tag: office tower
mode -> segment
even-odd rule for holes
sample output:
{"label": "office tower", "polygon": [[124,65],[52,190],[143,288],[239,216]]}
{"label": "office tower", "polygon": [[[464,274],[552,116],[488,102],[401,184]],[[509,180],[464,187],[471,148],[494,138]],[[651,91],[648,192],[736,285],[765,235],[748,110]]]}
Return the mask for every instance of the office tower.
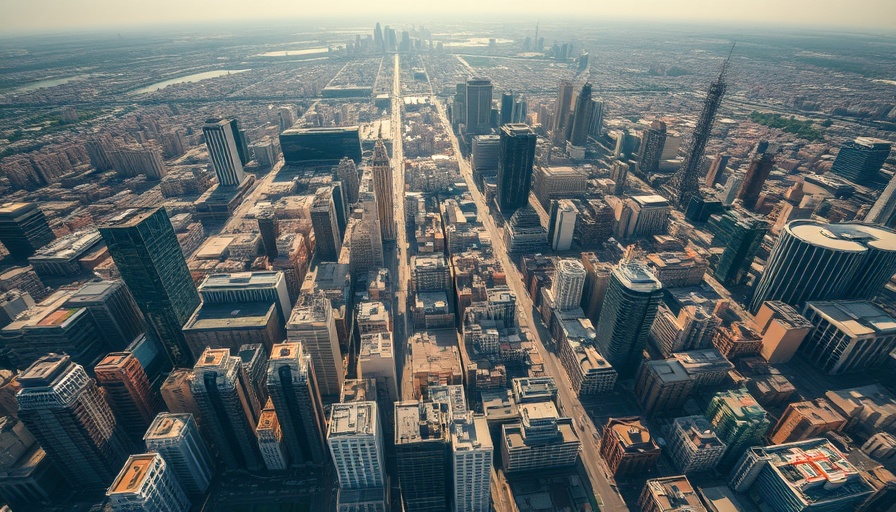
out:
{"label": "office tower", "polygon": [[665,122],[655,119],[644,133],[640,149],[638,163],[640,172],[644,175],[649,175],[654,173],[658,170],[666,140],[667,134],[667,127]]}
{"label": "office tower", "polygon": [[798,308],[808,301],[819,301],[842,299],[869,299],[878,294],[896,271],[896,233],[889,229],[872,225],[856,223],[827,224],[811,220],[796,220],[787,224],[781,233],[769,257],[762,276],[755,289],[750,305],[750,311],[755,314],[763,303],[770,300],[779,300]]}
{"label": "office tower", "polygon": [[514,95],[512,91],[507,92],[503,92],[501,96],[500,121],[500,125],[507,124],[513,122]]}
{"label": "office tower", "polygon": [[121,280],[86,283],[65,301],[64,307],[71,308],[86,308],[95,322],[97,329],[110,348],[117,349],[124,349],[147,330],[145,320],[130,291]]}
{"label": "office tower", "polygon": [[279,236],[279,222],[277,218],[276,213],[271,203],[257,203],[256,208],[255,217],[257,221],[265,255],[271,260],[275,259],[278,255],[277,244],[277,239]]}
{"label": "office tower", "polygon": [[381,138],[378,139],[374,148],[373,165],[372,163],[376,199],[382,233],[383,241],[394,241],[396,237],[395,231],[396,227],[394,216],[394,205],[392,167],[385,147]]}
{"label": "office tower", "polygon": [[651,417],[658,413],[677,409],[683,406],[695,384],[693,380],[679,361],[674,359],[645,361],[640,366],[636,377],[634,390],[640,406],[645,416]]}
{"label": "office tower", "polygon": [[563,144],[566,140],[566,133],[571,113],[573,94],[573,84],[569,81],[565,80],[560,83],[559,88],[557,101],[554,109],[552,133],[555,144]]}
{"label": "office tower", "polygon": [[343,363],[333,315],[333,310],[329,299],[322,295],[317,295],[309,298],[307,304],[299,305],[294,309],[287,325],[287,341],[302,342],[313,362],[314,372],[322,397],[337,397],[341,390],[344,377]]}
{"label": "office tower", "polygon": [[389,331],[375,333],[361,334],[360,349],[358,357],[358,372],[359,378],[376,379],[378,389],[388,390],[390,404],[400,399],[397,376],[392,335]]}
{"label": "office tower", "polygon": [[375,48],[381,52],[385,52],[385,45],[384,41],[383,32],[379,22],[377,22],[375,27],[374,34],[374,42]]}
{"label": "office tower", "polygon": [[573,259],[561,259],[557,265],[557,269],[553,284],[554,306],[561,311],[567,311],[580,307],[581,300],[586,274],[585,268],[580,261]]}
{"label": "office tower", "polygon": [[644,512],[667,512],[672,511],[707,512],[695,488],[689,481],[685,475],[676,476],[664,477],[647,480],[638,501],[639,511]]}
{"label": "office tower", "polygon": [[351,227],[347,236],[350,249],[350,260],[351,272],[353,276],[358,276],[363,273],[374,272],[383,266],[384,262],[382,231],[379,219],[376,198],[373,192],[365,189],[361,191],[360,198],[352,215]]}
{"label": "office tower", "polygon": [[720,183],[730,158],[730,155],[723,153],[719,153],[714,158],[711,164],[705,180],[705,186],[713,188],[718,183]]}
{"label": "office tower", "polygon": [[34,307],[35,303],[29,293],[16,289],[5,292],[0,291],[0,328],[6,327],[20,314]]}
{"label": "office tower", "polygon": [[734,202],[741,187],[743,182],[743,175],[731,175],[726,182],[722,196],[722,204],[725,206],[731,206]]}
{"label": "office tower", "polygon": [[730,477],[729,486],[735,492],[757,494],[769,509],[779,512],[858,510],[859,506],[872,494],[873,490],[860,473],[826,438],[809,440],[771,446],[760,446],[747,449],[737,464]]}
{"label": "office tower", "polygon": [[5,504],[18,510],[41,510],[64,497],[69,490],[61,472],[49,459],[46,453],[19,420],[11,416],[0,416],[0,494]]}
{"label": "office tower", "polygon": [[451,439],[453,482],[453,512],[490,512],[491,506],[490,484],[494,449],[485,416],[468,413],[462,414],[454,413],[451,427]]}
{"label": "office tower", "polygon": [[650,432],[643,424],[640,418],[636,416],[634,417],[610,418],[607,424],[604,428],[600,443],[600,454],[612,474],[619,475],[647,471],[653,468],[660,455],[660,449]]}
{"label": "office tower", "polygon": [[360,184],[358,169],[353,159],[344,156],[339,162],[336,168],[336,176],[343,186],[342,188],[345,195],[346,201],[349,204],[357,203]]}
{"label": "office tower", "polygon": [[876,187],[883,180],[879,171],[889,155],[891,148],[891,143],[884,140],[867,137],[859,137],[843,144],[831,168],[831,172],[862,186]]}
{"label": "office tower", "polygon": [[870,223],[878,224],[892,228],[896,227],[896,176],[889,182],[875,202],[863,220]]}
{"label": "office tower", "polygon": [[514,212],[505,228],[504,239],[508,253],[533,253],[541,251],[547,248],[547,233],[541,224],[540,217],[531,205],[527,204]]}
{"label": "office tower", "polygon": [[164,346],[168,356],[174,366],[189,367],[193,366],[193,358],[181,329],[199,305],[200,300],[176,235],[164,208],[140,208],[127,210],[112,217],[107,224],[99,228],[112,258],[131,294]]}
{"label": "office tower", "polygon": [[699,175],[706,145],[711,135],[714,120],[727,86],[725,80],[731,54],[729,54],[723,65],[718,78],[711,84],[705,100],[693,134],[689,142],[681,168],[677,171],[669,181],[660,188],[662,192],[676,208],[682,210],[687,207],[692,196],[699,195]]}
{"label": "office tower", "polygon": [[692,249],[688,248],[683,251],[677,252],[669,252],[651,253],[647,257],[649,267],[654,274],[664,287],[671,288],[698,286],[702,283],[708,265],[705,259]]}
{"label": "office tower", "polygon": [[760,352],[764,359],[770,363],[786,363],[790,360],[814,326],[809,321],[790,306],[780,301],[770,301],[763,304],[753,320],[762,336],[762,347]]}
{"label": "office tower", "polygon": [[257,440],[262,459],[267,470],[272,471],[286,470],[289,465],[289,459],[284,442],[282,429],[273,405],[269,400],[261,412],[256,430]]}
{"label": "office tower", "polygon": [[573,427],[571,418],[561,417],[553,402],[546,402],[519,404],[519,423],[507,424],[502,425],[502,440],[501,447],[503,468],[507,473],[573,466],[577,461],[581,443]]}
{"label": "office tower", "polygon": [[131,446],[116,422],[112,411],[99,391],[94,380],[89,377],[82,366],[75,363],[66,355],[47,354],[17,376],[17,381],[22,387],[17,396],[19,407],[19,418],[71,484],[80,490],[99,490],[106,487],[113,478],[117,467],[124,461]]}
{"label": "office tower", "polygon": [[539,165],[534,167],[532,179],[532,191],[544,208],[548,211],[551,201],[579,196],[587,189],[587,181],[588,177],[585,169],[568,166],[551,166]]}
{"label": "office tower", "polygon": [[506,212],[527,205],[531,184],[537,135],[525,124],[509,124],[501,127],[500,136],[500,155],[498,171],[497,187],[498,203],[500,208]]}
{"label": "office tower", "polygon": [[567,199],[555,200],[551,202],[549,229],[548,237],[550,241],[552,249],[556,251],[566,251],[570,250],[574,238],[577,210],[573,202]]}
{"label": "office tower", "polygon": [[105,390],[105,396],[118,422],[127,434],[135,440],[141,439],[147,428],[161,409],[161,399],[152,387],[139,361],[129,352],[113,352],[104,357],[94,369],[96,379],[101,388]]}
{"label": "office tower", "polygon": [[603,101],[596,99],[592,99],[592,117],[589,129],[589,136],[595,139],[600,139],[602,136],[603,127],[604,109]]}
{"label": "office tower", "polygon": [[466,111],[465,116],[466,128],[465,133],[473,135],[489,134],[491,122],[490,123],[493,87],[490,79],[476,78],[472,78],[466,81],[465,90],[465,105]]}
{"label": "office tower", "polygon": [[241,185],[246,177],[243,168],[243,158],[241,152],[241,139],[239,131],[234,129],[235,120],[219,119],[208,119],[203,127],[203,133],[205,137],[210,159],[218,179],[219,187],[235,187]]}
{"label": "office tower", "polygon": [[343,234],[339,228],[336,209],[333,197],[333,187],[321,187],[316,191],[310,212],[311,219],[316,241],[315,250],[322,261],[337,261],[341,250]]}
{"label": "office tower", "polygon": [[255,271],[245,272],[210,274],[198,287],[198,292],[204,304],[227,304],[235,306],[246,303],[257,302],[275,305],[281,319],[287,319],[292,309],[292,303],[290,299],[284,274],[279,271]]}
{"label": "office tower", "polygon": [[311,462],[321,465],[325,459],[324,439],[326,427],[326,423],[311,356],[305,352],[302,343],[286,342],[274,346],[268,363],[267,378],[267,389],[282,428],[285,443],[294,463]]}
{"label": "office tower", "polygon": [[472,149],[471,163],[474,179],[477,185],[481,187],[481,181],[484,176],[495,176],[499,166],[500,144],[500,136],[496,135],[481,135],[473,138]]}
{"label": "office tower", "polygon": [[336,165],[344,158],[349,158],[359,165],[362,160],[362,152],[358,126],[294,128],[283,131],[279,137],[285,164],[301,166],[311,163],[322,163],[327,162]]}
{"label": "office tower", "polygon": [[768,141],[759,141],[759,143],[751,156],[749,165],[745,175],[743,184],[738,194],[738,198],[742,200],[743,207],[753,211],[757,206],[760,195],[765,182],[774,166],[774,153],[770,151]]}
{"label": "office tower", "polygon": [[196,402],[191,389],[191,383],[194,375],[192,369],[175,368],[168,376],[161,386],[160,391],[163,400],[168,410],[172,413],[192,414],[197,422],[201,422],[202,418],[199,415],[199,408]]}
{"label": "office tower", "polygon": [[831,375],[860,372],[875,369],[883,365],[890,358],[889,353],[896,348],[896,320],[872,302],[864,301],[813,301],[807,303],[803,311],[803,316],[814,325],[814,328],[799,348],[799,352],[819,369]]}
{"label": "office tower", "polygon": [[214,462],[211,453],[202,437],[192,414],[160,413],[147,430],[143,438],[148,451],[160,454],[183,489],[189,496],[201,496],[205,494],[214,475]]}
{"label": "office tower", "polygon": [[106,493],[111,509],[115,512],[129,512],[138,510],[148,512],[186,512],[190,510],[191,503],[178,482],[169,466],[159,453],[146,453],[145,454],[131,455]]}
{"label": "office tower", "polygon": [[333,405],[327,435],[327,441],[341,489],[358,489],[383,487],[385,482],[382,427],[376,403],[368,401]]}
{"label": "office tower", "polygon": [[724,251],[714,265],[714,277],[725,286],[730,286],[743,284],[764,237],[770,227],[767,220],[751,214],[735,210],[731,210],[723,214],[716,223],[712,218],[709,229],[716,234],[712,245],[724,246]]}
{"label": "office tower", "polygon": [[614,195],[620,197],[624,194],[626,186],[627,177],[630,166],[626,163],[617,160],[613,162],[611,170],[611,178],[614,183]]}
{"label": "office tower", "polygon": [[581,147],[585,145],[591,125],[591,118],[593,114],[592,91],[592,87],[590,83],[585,83],[582,87],[575,101],[575,107],[572,117],[569,122],[570,126],[569,143],[573,146]]}
{"label": "office tower", "polygon": [[161,145],[153,143],[148,144],[130,144],[109,150],[107,154],[114,168],[122,178],[134,177],[141,174],[152,180],[158,180],[164,177],[167,173]]}
{"label": "office tower", "polygon": [[647,237],[666,233],[666,222],[671,209],[668,201],[661,196],[656,194],[632,196],[626,203],[632,212],[628,221],[628,225],[623,233],[624,238],[639,237]]}
{"label": "office tower", "polygon": [[191,391],[199,409],[204,432],[208,433],[217,452],[228,468],[256,470],[261,469],[262,463],[254,431],[258,421],[259,411],[257,404],[253,403],[248,391],[249,384],[239,358],[230,355],[228,349],[207,349],[200,357],[193,370],[194,376],[191,385]]}
{"label": "office tower", "polygon": [[12,267],[0,273],[0,291],[6,292],[16,289],[29,294],[35,302],[39,302],[49,295],[47,287],[41,282],[39,277],[30,266],[25,267]]}
{"label": "office tower", "polygon": [[114,149],[114,143],[110,134],[106,133],[98,133],[90,137],[85,141],[84,145],[89,157],[91,163],[97,171],[105,171],[113,169],[113,165],[109,157],[108,152]]}
{"label": "office tower", "polygon": [[394,442],[397,459],[398,475],[404,509],[409,512],[445,512],[449,509],[447,500],[450,483],[448,471],[449,465],[448,457],[450,434],[449,426],[450,422],[448,404],[429,402],[396,402],[394,410],[395,437]]}
{"label": "office tower", "polygon": [[447,260],[443,254],[424,254],[416,255],[411,257],[411,280],[412,290],[416,292],[427,291],[443,291],[448,290],[451,285],[450,267]]}
{"label": "office tower", "polygon": [[705,413],[707,420],[714,426],[717,436],[729,447],[720,462],[722,466],[730,466],[736,462],[743,452],[752,446],[761,445],[770,424],[766,411],[759,405],[751,395],[744,390],[734,390],[715,393]]}
{"label": "office tower", "polygon": [[268,365],[268,359],[267,350],[262,344],[254,343],[249,344],[245,344],[239,347],[238,354],[247,377],[250,384],[250,391],[254,396],[259,406],[266,403],[268,396],[266,385],[266,377]]}
{"label": "office tower", "polygon": [[527,99],[524,97],[516,98],[513,104],[513,108],[510,122],[517,123],[527,123],[528,109]]}
{"label": "office tower", "polygon": [[825,432],[840,431],[847,423],[847,419],[837,413],[829,402],[823,398],[813,400],[790,403],[785,410],[772,430],[769,436],[770,441],[775,444],[780,444],[822,436]]}
{"label": "office tower", "polygon": [[628,259],[621,262],[612,272],[595,331],[597,335],[597,347],[600,352],[620,375],[627,377],[633,375],[641,361],[644,347],[662,295],[662,285],[645,266],[632,260]]}
{"label": "office tower", "polygon": [[28,262],[39,276],[46,278],[77,278],[91,265],[105,259],[105,251],[101,241],[101,237],[95,228],[89,227],[72,232],[57,239],[36,250],[34,254],[28,258]]}
{"label": "office tower", "polygon": [[600,261],[594,253],[582,253],[582,262],[586,272],[586,278],[583,293],[583,309],[587,318],[591,320],[593,324],[597,324],[606,294],[613,268],[611,264]]}
{"label": "office tower", "polygon": [[676,418],[672,424],[672,428],[667,440],[671,458],[683,473],[689,473],[713,470],[724,455],[727,446],[717,436],[711,424],[702,416],[697,415]]}
{"label": "office tower", "polygon": [[35,203],[7,202],[0,205],[0,240],[14,259],[22,260],[30,256],[43,246],[53,241],[55,237],[43,213]]}

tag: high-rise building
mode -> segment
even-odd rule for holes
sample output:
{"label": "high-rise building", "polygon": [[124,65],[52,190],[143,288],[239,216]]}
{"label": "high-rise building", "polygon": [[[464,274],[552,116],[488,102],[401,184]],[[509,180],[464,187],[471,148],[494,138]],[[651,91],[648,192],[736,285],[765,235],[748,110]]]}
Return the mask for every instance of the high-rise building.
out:
{"label": "high-rise building", "polygon": [[276,259],[278,255],[277,242],[279,235],[279,222],[277,218],[275,210],[270,202],[260,202],[256,204],[255,215],[258,225],[259,231],[261,235],[264,252],[270,260]]}
{"label": "high-rise building", "polygon": [[804,342],[800,345],[799,352],[819,369],[831,375],[859,372],[875,369],[883,365],[890,358],[889,354],[896,348],[896,320],[872,302],[864,301],[834,301],[828,302],[815,301],[807,303],[802,314],[814,327]]}
{"label": "high-rise building", "polygon": [[613,194],[621,198],[625,191],[628,173],[630,167],[629,164],[617,160],[613,162],[611,170],[611,178],[614,183],[614,189]]}
{"label": "high-rise building", "polygon": [[17,376],[17,380],[22,389],[18,392],[19,418],[72,485],[81,490],[102,490],[111,482],[131,447],[108,405],[96,385],[80,365],[76,364],[66,355],[47,354]]}
{"label": "high-rise building", "polygon": [[592,87],[590,83],[585,83],[582,87],[575,101],[575,108],[570,122],[569,137],[568,141],[573,146],[581,147],[585,145],[591,126],[591,118],[593,114],[592,91]]}
{"label": "high-rise building", "polygon": [[566,142],[566,133],[571,113],[573,94],[573,84],[569,81],[562,81],[559,86],[558,96],[554,111],[552,133],[555,144],[561,144]]}
{"label": "high-rise building", "polygon": [[362,151],[358,126],[292,128],[281,132],[279,139],[286,165],[304,166],[309,164],[329,162],[335,165],[344,158],[349,158],[359,165],[362,160]]}
{"label": "high-rise building", "polygon": [[139,307],[161,341],[173,366],[192,367],[194,361],[183,333],[182,328],[199,305],[200,300],[176,235],[164,208],[142,208],[126,210],[112,217],[107,224],[99,228],[114,262]]}
{"label": "high-rise building", "polygon": [[310,462],[320,464],[325,461],[324,435],[326,422],[311,357],[297,341],[274,345],[268,364],[267,377],[267,389],[279,419],[287,449],[294,463]]}
{"label": "high-rise building", "polygon": [[764,444],[763,440],[770,423],[766,412],[746,390],[733,390],[716,393],[711,400],[705,415],[715,429],[717,436],[729,447],[719,463],[724,466],[732,466],[744,452],[752,446]]}
{"label": "high-rise building", "polygon": [[160,391],[163,400],[167,408],[171,413],[186,414],[192,414],[198,424],[202,419],[199,414],[199,408],[193,396],[191,388],[191,383],[194,375],[192,369],[176,368],[170,373],[161,386]]}
{"label": "high-rise building", "polygon": [[398,475],[404,509],[409,512],[444,512],[448,510],[448,491],[450,487],[449,462],[448,458],[450,434],[449,428],[450,422],[448,404],[431,402],[397,402],[394,409],[395,417],[395,449],[397,457]]}
{"label": "high-rise building", "polygon": [[738,198],[741,199],[744,207],[750,210],[754,210],[758,203],[761,192],[765,182],[774,166],[775,161],[773,152],[769,150],[769,142],[764,140],[759,142],[751,157],[742,186],[738,194]]}
{"label": "high-rise building", "polygon": [[556,272],[553,283],[554,306],[561,311],[567,311],[581,307],[580,306],[586,275],[585,269],[580,261],[573,259],[561,259],[558,263]]}
{"label": "high-rise building", "polygon": [[596,99],[592,99],[592,117],[589,129],[589,136],[595,139],[598,139],[602,137],[603,128],[604,108],[603,101]]}
{"label": "high-rise building", "polygon": [[651,417],[658,413],[677,409],[684,405],[695,383],[678,360],[674,359],[645,361],[641,364],[636,377],[635,394],[645,416]]}
{"label": "high-rise building", "polygon": [[288,317],[292,308],[284,273],[279,271],[255,271],[245,272],[214,274],[209,275],[198,287],[198,292],[204,304],[226,304],[237,305],[250,302],[259,302],[269,304],[275,304],[280,317],[284,322]]}
{"label": "high-rise building", "polygon": [[834,431],[839,431],[846,425],[847,420],[837,412],[828,401],[822,398],[809,401],[795,402],[789,404],[769,435],[770,441],[775,444],[780,444],[822,436],[825,432]]}
{"label": "high-rise building", "polygon": [[106,398],[118,422],[129,436],[136,441],[142,438],[147,428],[161,409],[161,401],[159,395],[152,387],[141,364],[131,352],[114,352],[105,356],[93,370],[98,384],[104,389]]}
{"label": "high-rise building", "polygon": [[192,504],[178,482],[173,472],[162,456],[157,453],[144,453],[130,456],[106,493],[111,509],[115,512],[129,512],[138,510],[148,512],[188,512]]}
{"label": "high-rise building", "polygon": [[709,229],[715,233],[714,245],[724,246],[724,251],[717,261],[713,261],[714,267],[714,277],[726,286],[743,284],[764,237],[770,227],[768,221],[757,216],[741,211],[731,210],[720,216],[718,222],[714,222],[715,217],[711,219]]}
{"label": "high-rise building", "polygon": [[520,423],[505,424],[501,427],[502,439],[501,447],[503,468],[506,472],[528,471],[573,466],[577,461],[581,443],[573,427],[571,418],[561,418],[553,402],[522,403],[519,407],[520,413]]}
{"label": "high-rise building", "polygon": [[859,137],[843,144],[831,168],[831,172],[860,185],[867,186],[877,186],[882,180],[880,169],[888,157],[891,149],[891,143],[884,140],[868,137]]}
{"label": "high-rise building", "polygon": [[671,357],[672,353],[710,347],[717,328],[722,321],[711,312],[697,305],[689,305],[679,308],[678,316],[674,314],[668,305],[661,303],[650,331],[651,338],[664,357]]}
{"label": "high-rise building", "polygon": [[360,184],[360,180],[358,170],[354,161],[348,157],[344,157],[340,161],[335,171],[338,179],[342,184],[342,189],[344,193],[347,205],[357,203]]}
{"label": "high-rise building", "polygon": [[658,478],[647,480],[638,501],[640,512],[669,512],[673,511],[690,512],[707,512],[694,487],[685,475]]}
{"label": "high-rise building", "polygon": [[727,447],[717,436],[711,424],[702,416],[697,415],[677,418],[672,422],[672,428],[667,440],[672,459],[683,473],[688,473],[706,471],[714,469],[724,454]]}
{"label": "high-rise building", "polygon": [[643,424],[642,420],[638,417],[624,417],[620,418],[610,418],[607,424],[604,428],[600,443],[600,455],[605,461],[611,473],[617,475],[641,472],[651,470],[661,455],[660,448],[654,439],[651,433]]}
{"label": "high-rise building", "polygon": [[308,298],[306,304],[296,305],[287,324],[287,340],[293,342],[301,342],[311,357],[321,396],[331,398],[339,396],[344,378],[344,370],[331,302],[322,293]]}
{"label": "high-rise building", "polygon": [[499,208],[504,211],[514,210],[528,204],[528,198],[531,185],[535,153],[536,139],[535,133],[526,124],[509,124],[501,127],[500,134],[500,153],[497,183],[497,196]]}
{"label": "high-rise building", "polygon": [[67,299],[64,306],[70,308],[86,308],[95,322],[97,329],[110,348],[119,349],[126,347],[147,330],[144,317],[137,305],[128,287],[120,280],[87,283]]}
{"label": "high-rise building", "polygon": [[770,301],[763,304],[753,320],[762,336],[761,356],[770,363],[788,363],[814,326],[793,308],[785,303],[778,301]]}
{"label": "high-rise building", "polygon": [[0,240],[13,258],[22,260],[32,255],[43,246],[53,241],[55,237],[43,213],[35,203],[8,202],[0,205]]}
{"label": "high-rise building", "polygon": [[337,261],[342,247],[343,234],[339,227],[335,203],[333,197],[334,187],[321,187],[316,191],[310,213],[315,236],[315,250],[322,261]]}
{"label": "high-rise building", "polygon": [[465,134],[476,135],[486,134],[490,132],[493,85],[489,79],[479,78],[472,78],[466,81],[465,90],[465,102],[466,112],[465,116],[466,128]]}
{"label": "high-rise building", "polygon": [[376,379],[378,389],[388,390],[390,404],[400,399],[396,370],[393,341],[391,331],[361,334],[358,361],[358,377],[366,379]]}
{"label": "high-rise building", "polygon": [[473,138],[472,147],[471,164],[474,180],[481,187],[481,179],[486,176],[495,176],[499,165],[500,145],[500,135],[481,135]]}
{"label": "high-rise building", "polygon": [[394,217],[394,205],[392,167],[384,144],[381,138],[375,143],[372,167],[376,200],[383,240],[392,242],[396,237],[396,225]]}
{"label": "high-rise building", "polygon": [[256,343],[242,344],[237,352],[250,385],[250,392],[255,395],[255,399],[259,405],[265,404],[268,398],[268,394],[266,386],[266,377],[268,366],[268,361],[267,348],[261,344]]}
{"label": "high-rise building", "polygon": [[148,451],[160,453],[178,482],[189,496],[201,496],[205,494],[214,475],[214,461],[208,448],[200,433],[192,414],[160,413],[147,430],[143,438]]}
{"label": "high-rise building", "polygon": [[786,225],[770,254],[762,276],[755,289],[749,308],[754,315],[765,301],[779,300],[798,308],[808,301],[821,301],[843,299],[869,299],[878,294],[896,271],[896,232],[886,228],[860,223],[827,224],[811,220],[795,220]]}
{"label": "high-rise building", "polygon": [[64,498],[68,493],[69,489],[61,472],[48,457],[22,422],[12,416],[0,416],[0,471],[0,495],[6,504],[19,510],[41,510]]}
{"label": "high-rise building", "polygon": [[28,293],[35,302],[39,302],[49,295],[47,287],[43,284],[38,276],[31,266],[25,267],[13,267],[1,272],[0,273],[0,291],[10,291],[16,289]]}
{"label": "high-rise building", "polygon": [[743,455],[730,476],[729,487],[739,493],[759,494],[763,503],[772,510],[784,512],[858,510],[860,505],[873,494],[873,488],[853,465],[826,439],[811,439],[785,444],[752,447],[737,453]]}
{"label": "high-rise building", "polygon": [[546,230],[542,227],[539,215],[531,205],[526,204],[515,211],[511,217],[505,228],[504,239],[508,253],[533,253],[545,250],[548,246],[548,239]]}
{"label": "high-rise building", "polygon": [[711,84],[705,100],[693,134],[689,142],[682,166],[668,182],[662,186],[661,191],[677,209],[684,209],[689,205],[691,197],[699,194],[699,175],[706,145],[711,134],[715,116],[727,87],[725,80],[730,57],[730,53],[722,67],[719,77]]}
{"label": "high-rise building", "polygon": [[638,164],[640,172],[644,175],[649,175],[654,173],[658,170],[666,140],[667,134],[667,127],[665,122],[658,120],[654,120],[650,125],[649,129],[645,130],[640,148]]}
{"label": "high-rise building", "polygon": [[594,253],[582,253],[582,263],[586,270],[586,278],[583,293],[583,309],[587,318],[591,320],[593,324],[597,324],[613,268],[611,264],[600,261]]}
{"label": "high-rise building", "polygon": [[506,91],[501,94],[500,117],[500,125],[507,124],[513,122],[514,95],[512,91]]}
{"label": "high-rise building", "polygon": [[662,283],[643,265],[631,260],[624,260],[612,272],[596,328],[597,344],[600,352],[620,375],[627,377],[633,375],[641,361],[644,348],[662,296]]}
{"label": "high-rise building", "polygon": [[724,172],[726,170],[730,155],[723,153],[719,153],[714,158],[711,164],[705,180],[705,186],[710,187],[714,187],[717,183],[721,183]]}
{"label": "high-rise building", "polygon": [[383,487],[385,482],[385,465],[382,426],[375,401],[333,404],[327,435],[327,441],[333,462],[336,468],[340,489],[358,489]]}
{"label": "high-rise building", "polygon": [[235,187],[241,185],[246,177],[243,168],[243,158],[241,152],[241,135],[235,125],[236,120],[220,119],[208,119],[203,128],[210,159],[218,179],[219,187]]}
{"label": "high-rise building", "polygon": [[881,193],[863,220],[870,223],[878,224],[892,228],[896,228],[896,176],[893,177]]}
{"label": "high-rise building", "polygon": [[551,201],[551,205],[548,237],[551,244],[551,248],[556,251],[565,251],[570,250],[574,238],[577,210],[573,202],[567,199]]}
{"label": "high-rise building", "polygon": [[491,500],[490,487],[494,450],[486,418],[480,415],[454,413],[451,425],[451,441],[453,481],[453,512],[489,512],[491,508]]}
{"label": "high-rise building", "polygon": [[282,429],[275,410],[272,403],[269,400],[263,410],[262,409],[256,429],[256,433],[258,444],[262,459],[267,470],[272,471],[286,470],[289,465],[289,455],[286,450]]}
{"label": "high-rise building", "polygon": [[200,357],[194,368],[194,375],[191,385],[191,390],[200,411],[204,432],[208,433],[217,452],[228,468],[258,470],[263,466],[255,435],[255,427],[258,422],[259,410],[258,405],[251,400],[248,390],[249,384],[239,358],[231,355],[228,349],[207,349]]}

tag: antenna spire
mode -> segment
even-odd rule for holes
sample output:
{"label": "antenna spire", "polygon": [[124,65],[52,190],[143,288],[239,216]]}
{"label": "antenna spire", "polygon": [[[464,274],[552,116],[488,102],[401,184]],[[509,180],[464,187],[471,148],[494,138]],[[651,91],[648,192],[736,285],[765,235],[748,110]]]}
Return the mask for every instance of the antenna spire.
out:
{"label": "antenna spire", "polygon": [[730,60],[734,49],[736,45],[736,41],[733,42],[728,54],[722,66],[719,77],[719,82],[722,82],[726,76],[729,65]]}

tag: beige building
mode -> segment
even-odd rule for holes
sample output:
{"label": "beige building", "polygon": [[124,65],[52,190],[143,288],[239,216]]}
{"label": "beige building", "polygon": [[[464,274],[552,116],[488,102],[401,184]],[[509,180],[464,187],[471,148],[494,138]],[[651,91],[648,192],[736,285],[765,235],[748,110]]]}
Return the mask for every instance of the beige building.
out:
{"label": "beige building", "polygon": [[759,353],[770,363],[788,363],[806,337],[812,329],[813,325],[792,307],[781,301],[768,301],[763,304],[754,319],[758,331],[762,337],[762,345]]}

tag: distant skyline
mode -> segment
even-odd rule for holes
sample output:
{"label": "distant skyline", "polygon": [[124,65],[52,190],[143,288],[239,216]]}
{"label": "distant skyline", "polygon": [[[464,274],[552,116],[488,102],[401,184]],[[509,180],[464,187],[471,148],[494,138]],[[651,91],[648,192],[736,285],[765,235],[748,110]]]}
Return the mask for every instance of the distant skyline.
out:
{"label": "distant skyline", "polygon": [[[314,18],[350,18],[354,21],[361,17],[388,23],[394,18],[405,20],[416,17],[425,22],[428,16],[450,15],[459,18],[474,14],[487,15],[504,14],[507,21],[517,21],[526,17],[561,18],[565,16],[653,21],[810,26],[896,32],[896,9],[892,0],[744,0],[715,2],[707,0],[641,0],[634,3],[600,0],[585,3],[581,0],[556,0],[549,2],[494,0],[487,2],[476,0],[460,0],[432,5],[427,2],[403,0],[372,2],[368,0],[344,0],[332,3],[277,0],[256,0],[252,2],[241,0],[156,0],[152,2],[136,2],[132,0],[5,0],[0,19],[0,36],[27,33],[49,33],[95,29],[111,29],[138,26],[273,20],[287,21]],[[475,21],[502,21],[480,16]]]}

